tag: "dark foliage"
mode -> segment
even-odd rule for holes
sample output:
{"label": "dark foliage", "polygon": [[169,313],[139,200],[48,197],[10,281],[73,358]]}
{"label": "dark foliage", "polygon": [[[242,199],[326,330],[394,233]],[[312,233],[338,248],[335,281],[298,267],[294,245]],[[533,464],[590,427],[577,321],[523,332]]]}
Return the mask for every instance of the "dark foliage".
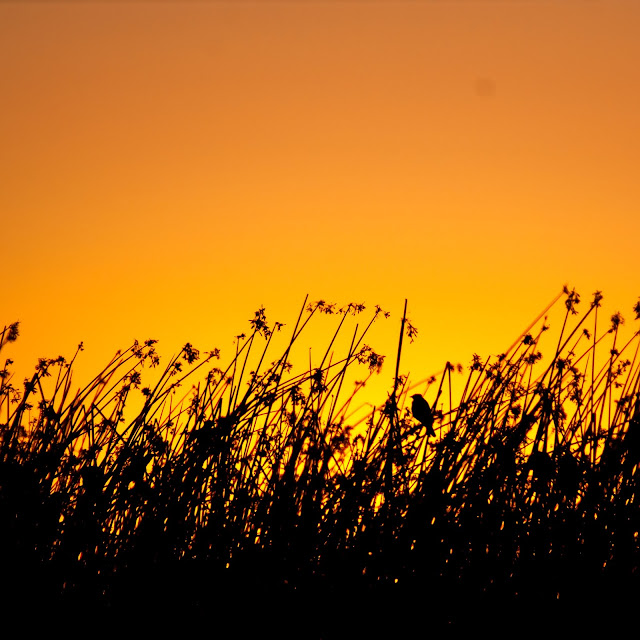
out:
{"label": "dark foliage", "polygon": [[[363,332],[356,329],[343,360],[332,362],[331,350],[348,317],[363,312],[362,304],[338,309],[321,301],[302,310],[282,356],[267,366],[266,355],[280,324],[270,327],[263,309],[255,314],[249,335],[237,338],[237,353],[225,370],[211,366],[220,353],[202,354],[188,343],[147,388],[142,386],[142,370],[159,364],[154,340],[136,344],[117,356],[89,385],[72,394],[70,361],[42,359],[22,390],[11,385],[10,360],[0,374],[0,599],[7,611],[47,611],[66,620],[84,615],[116,625],[133,614],[141,625],[209,623],[212,636],[230,622],[241,636],[269,629],[282,636],[337,637],[353,632],[381,635],[383,630],[425,636],[437,628],[527,628],[561,624],[593,628],[605,611],[608,625],[631,616],[638,595],[640,418],[638,333],[620,347],[621,315],[598,335],[599,293],[583,316],[577,316],[578,294],[566,289],[566,312],[555,351],[546,363],[537,348],[547,324],[532,327],[506,354],[484,361],[475,355],[458,403],[451,403],[453,366],[445,366],[432,402],[436,438],[404,408],[411,386],[397,371],[390,396],[360,424],[348,424],[347,374],[354,368],[367,367],[373,376],[383,361],[363,340],[374,320],[385,314],[378,307]],[[302,330],[316,314],[333,314],[339,324],[319,367],[293,374],[289,360]],[[178,396],[180,386],[198,371],[208,373],[184,397]],[[15,324],[0,333],[0,348],[19,334]],[[439,400],[449,392],[448,412]]]}

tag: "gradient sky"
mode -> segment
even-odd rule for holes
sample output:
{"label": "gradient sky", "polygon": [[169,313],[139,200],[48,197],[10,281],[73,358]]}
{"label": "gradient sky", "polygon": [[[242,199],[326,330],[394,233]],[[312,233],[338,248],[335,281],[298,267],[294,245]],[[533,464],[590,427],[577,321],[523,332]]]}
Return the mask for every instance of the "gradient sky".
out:
{"label": "gradient sky", "polygon": [[80,339],[86,344],[82,365],[97,371],[113,352],[137,338],[160,338],[160,352],[168,356],[185,341],[231,354],[233,338],[261,304],[271,318],[292,324],[304,298],[379,304],[394,315],[370,341],[392,360],[404,299],[420,335],[407,349],[403,370],[420,379],[442,368],[445,359],[468,364],[474,352],[486,355],[504,350],[566,283],[579,289],[586,303],[596,289],[604,290],[606,312],[620,311],[629,318],[639,293],[637,248],[640,228],[640,3],[635,0],[554,1],[264,2],[0,2],[0,240],[4,277],[1,323],[21,320],[21,339],[6,352],[28,373],[39,356],[71,355]]}

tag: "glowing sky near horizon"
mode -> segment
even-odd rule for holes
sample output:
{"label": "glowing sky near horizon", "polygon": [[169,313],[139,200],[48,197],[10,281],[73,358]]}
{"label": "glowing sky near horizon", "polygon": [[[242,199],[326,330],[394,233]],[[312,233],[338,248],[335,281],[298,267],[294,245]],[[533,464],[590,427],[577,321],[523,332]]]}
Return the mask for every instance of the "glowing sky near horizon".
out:
{"label": "glowing sky near horizon", "polygon": [[586,302],[597,288],[605,292],[605,304],[629,317],[640,292],[638,279],[640,106],[640,3],[631,0],[520,2],[362,2],[0,2],[0,242],[4,271],[2,323],[21,321],[21,339],[6,352],[29,371],[39,356],[72,355],[78,341],[85,341],[85,366],[96,369],[134,338],[160,338],[160,352],[168,356],[187,340],[205,350],[217,345],[231,354],[231,341],[261,304],[271,318],[292,324],[304,297],[380,305],[394,317],[371,343],[392,358],[404,299],[420,335],[407,349],[406,366],[418,379],[440,369],[445,359],[468,364],[473,353],[494,354],[507,347],[565,283],[578,288]]}

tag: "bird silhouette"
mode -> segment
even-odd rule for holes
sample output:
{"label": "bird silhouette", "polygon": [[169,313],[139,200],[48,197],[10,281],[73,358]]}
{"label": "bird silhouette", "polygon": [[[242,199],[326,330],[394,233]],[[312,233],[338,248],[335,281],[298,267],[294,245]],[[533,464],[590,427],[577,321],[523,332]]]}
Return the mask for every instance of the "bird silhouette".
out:
{"label": "bird silhouette", "polygon": [[412,411],[413,417],[419,421],[427,430],[427,436],[435,436],[436,434],[433,427],[433,422],[434,420],[433,413],[429,404],[423,397],[421,394],[414,394],[412,397]]}

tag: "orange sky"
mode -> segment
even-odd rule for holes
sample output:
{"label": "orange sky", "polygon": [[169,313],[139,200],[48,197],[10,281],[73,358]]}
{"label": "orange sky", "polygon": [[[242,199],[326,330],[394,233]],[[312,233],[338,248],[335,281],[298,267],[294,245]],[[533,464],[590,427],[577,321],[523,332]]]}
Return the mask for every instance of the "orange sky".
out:
{"label": "orange sky", "polygon": [[0,241],[4,270],[1,323],[21,320],[21,339],[6,352],[29,372],[38,356],[72,355],[77,342],[85,340],[84,366],[96,371],[114,351],[137,338],[156,337],[166,357],[185,341],[231,354],[231,339],[262,304],[271,318],[292,324],[304,297],[381,305],[394,315],[370,342],[392,360],[404,298],[420,336],[406,351],[406,368],[417,379],[439,370],[446,359],[468,363],[473,352],[490,355],[506,348],[566,282],[588,299],[596,288],[604,291],[607,312],[619,310],[630,319],[640,290],[637,274],[640,186],[637,174],[640,143],[640,4],[634,0],[497,2],[492,1],[338,2],[0,2]]}

